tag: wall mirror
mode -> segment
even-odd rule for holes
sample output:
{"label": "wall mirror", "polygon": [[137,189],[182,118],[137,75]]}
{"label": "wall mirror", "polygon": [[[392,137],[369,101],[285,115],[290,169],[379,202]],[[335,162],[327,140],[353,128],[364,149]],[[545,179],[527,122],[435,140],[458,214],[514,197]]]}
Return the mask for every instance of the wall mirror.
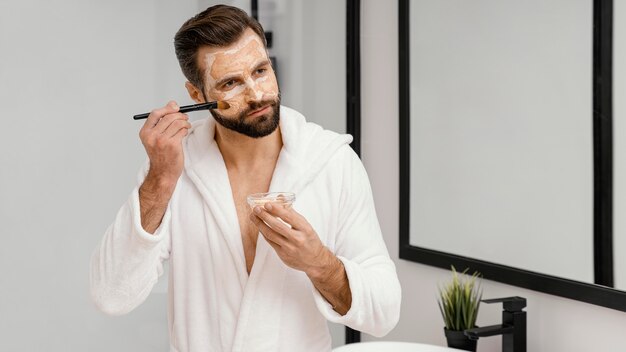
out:
{"label": "wall mirror", "polygon": [[399,0],[400,95],[400,258],[445,268],[478,270],[488,279],[626,311],[626,273],[615,266],[613,258],[625,257],[626,249],[620,254],[618,231],[613,232],[613,68],[613,5],[611,1],[591,0],[519,1]]}

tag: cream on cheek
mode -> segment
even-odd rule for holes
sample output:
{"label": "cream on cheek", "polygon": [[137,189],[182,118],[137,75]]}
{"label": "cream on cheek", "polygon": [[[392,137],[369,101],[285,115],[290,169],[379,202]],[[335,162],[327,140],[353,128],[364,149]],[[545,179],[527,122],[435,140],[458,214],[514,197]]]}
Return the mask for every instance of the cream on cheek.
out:
{"label": "cream on cheek", "polygon": [[278,95],[277,83],[273,77],[269,80],[269,75],[267,75],[257,79],[257,84],[259,87],[259,91],[262,92],[262,99],[275,99]]}
{"label": "cream on cheek", "polygon": [[274,79],[269,79],[269,75],[266,75],[253,80],[249,75],[245,80],[245,81],[227,92],[221,92],[214,88],[209,91],[209,95],[211,99],[227,101],[230,105],[229,109],[220,111],[220,113],[226,116],[237,116],[248,107],[248,101],[252,98],[257,101],[271,99],[275,99],[277,96],[277,91],[275,81]]}
{"label": "cream on cheek", "polygon": [[228,99],[225,98],[220,100],[224,100],[228,102],[230,106],[228,109],[219,111],[220,113],[221,114],[227,117],[233,117],[238,116],[246,109],[247,105],[243,98],[235,96],[234,98]]}
{"label": "cream on cheek", "polygon": [[240,95],[244,92],[245,88],[245,86],[241,85],[238,86],[228,91],[224,94],[223,100],[231,100]]}
{"label": "cream on cheek", "polygon": [[228,109],[223,110],[219,110],[219,113],[227,117],[234,117],[239,115],[243,111],[247,108],[247,104],[243,93],[245,88],[244,86],[238,86],[225,93],[212,89],[209,91],[209,95],[210,99],[214,100],[218,100],[227,101],[230,106]]}

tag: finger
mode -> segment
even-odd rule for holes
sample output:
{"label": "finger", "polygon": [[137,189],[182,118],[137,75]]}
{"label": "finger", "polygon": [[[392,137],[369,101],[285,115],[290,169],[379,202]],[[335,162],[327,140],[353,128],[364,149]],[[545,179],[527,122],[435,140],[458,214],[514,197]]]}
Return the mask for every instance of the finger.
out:
{"label": "finger", "polygon": [[189,130],[188,128],[182,128],[173,136],[172,137],[173,139],[177,139],[181,140],[188,134]]}
{"label": "finger", "polygon": [[298,230],[302,230],[308,226],[309,226],[308,221],[300,214],[294,210],[292,206],[286,207],[278,203],[271,203],[269,202],[265,204],[264,209],[265,210],[272,215],[280,218],[287,223],[291,225],[292,229]]}
{"label": "finger", "polygon": [[159,134],[166,133],[166,131],[170,126],[174,122],[179,120],[184,121],[188,121],[188,116],[183,113],[171,113],[173,114],[168,114],[163,117],[158,121],[156,126],[154,126],[153,131]]}
{"label": "finger", "polygon": [[290,237],[290,233],[291,229],[289,226],[279,219],[278,219],[266,211],[260,206],[256,206],[254,209],[253,214],[275,231],[285,237],[285,238]]}
{"label": "finger", "polygon": [[254,214],[250,214],[250,220],[258,227],[259,231],[270,244],[274,244],[280,247],[286,243],[285,239],[282,235],[275,231],[266,224],[258,217]]}
{"label": "finger", "polygon": [[178,105],[175,101],[171,101],[163,107],[152,110],[143,126],[151,129],[159,122],[161,118],[168,114],[176,113],[179,109]]}
{"label": "finger", "polygon": [[191,124],[186,120],[182,119],[178,119],[173,121],[163,133],[164,135],[169,137],[173,137],[182,129],[189,130],[187,129],[191,128]]}
{"label": "finger", "polygon": [[282,252],[282,247],[276,243],[270,240],[267,240],[267,239],[264,235],[264,238],[266,238],[266,241],[278,254],[281,250]]}

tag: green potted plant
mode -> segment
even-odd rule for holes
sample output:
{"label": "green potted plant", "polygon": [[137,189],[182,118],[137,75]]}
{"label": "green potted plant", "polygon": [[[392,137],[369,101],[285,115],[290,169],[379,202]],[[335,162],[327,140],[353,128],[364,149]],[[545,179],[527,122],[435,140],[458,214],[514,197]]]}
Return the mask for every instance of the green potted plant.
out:
{"label": "green potted plant", "polygon": [[479,309],[482,293],[480,286],[480,273],[476,272],[470,276],[466,274],[468,269],[459,274],[452,266],[452,280],[439,289],[439,296],[438,303],[445,325],[444,330],[448,345],[448,347],[471,351],[476,351],[477,340],[471,340],[464,335],[464,331],[476,327],[476,321]]}

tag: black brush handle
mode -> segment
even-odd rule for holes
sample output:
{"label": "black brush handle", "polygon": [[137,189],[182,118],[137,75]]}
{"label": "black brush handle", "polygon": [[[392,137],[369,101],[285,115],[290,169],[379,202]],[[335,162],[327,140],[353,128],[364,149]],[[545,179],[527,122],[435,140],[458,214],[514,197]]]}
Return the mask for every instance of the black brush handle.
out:
{"label": "black brush handle", "polygon": [[[189,105],[180,107],[179,111],[177,112],[184,113],[194,111],[213,109],[217,108],[218,102],[214,101],[212,102]],[[144,113],[142,114],[134,115],[133,118],[135,120],[145,119],[151,114],[149,113]]]}

